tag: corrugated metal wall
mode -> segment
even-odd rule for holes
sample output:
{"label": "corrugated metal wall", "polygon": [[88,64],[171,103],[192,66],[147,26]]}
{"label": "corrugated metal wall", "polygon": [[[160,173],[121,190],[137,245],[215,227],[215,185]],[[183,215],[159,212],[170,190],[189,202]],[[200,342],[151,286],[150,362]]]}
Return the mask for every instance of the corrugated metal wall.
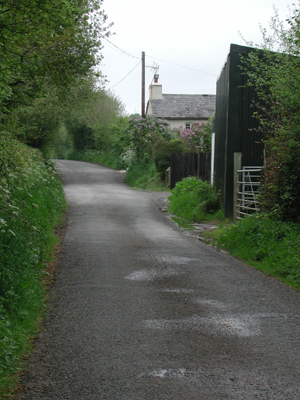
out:
{"label": "corrugated metal wall", "polygon": [[215,145],[214,166],[214,170],[215,176],[214,178],[217,188],[222,190],[223,199],[225,195],[224,189],[226,188],[226,141],[228,129],[228,118],[229,96],[229,80],[230,62],[230,58],[228,57],[227,61],[219,78],[217,82],[216,111],[214,123],[215,125]]}
{"label": "corrugated metal wall", "polygon": [[216,108],[215,123],[215,162],[214,167],[216,187],[221,190],[223,197],[223,204],[225,216],[233,216],[233,202],[234,156],[234,152],[242,152],[242,165],[262,165],[263,148],[260,135],[255,129],[258,127],[258,121],[251,116],[255,110],[253,102],[255,99],[255,93],[253,89],[249,87],[244,87],[246,76],[242,72],[239,66],[241,63],[241,54],[246,54],[255,49],[231,44],[229,55],[217,82]]}
{"label": "corrugated metal wall", "polygon": [[[257,132],[258,124],[257,118],[253,117],[254,112],[258,111],[255,105],[257,98],[254,88],[248,87],[246,88],[241,88],[239,129],[240,145],[239,145],[242,156],[242,166],[262,166],[264,161],[263,158],[263,146],[261,134]],[[243,86],[246,82],[246,76],[242,75],[241,80]]]}

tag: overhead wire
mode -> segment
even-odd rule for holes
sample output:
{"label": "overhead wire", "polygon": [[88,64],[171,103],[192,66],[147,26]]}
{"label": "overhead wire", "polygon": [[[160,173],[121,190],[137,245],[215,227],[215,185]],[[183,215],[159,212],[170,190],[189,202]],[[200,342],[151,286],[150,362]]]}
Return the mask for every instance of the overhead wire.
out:
{"label": "overhead wire", "polygon": [[188,69],[192,70],[206,74],[213,76],[217,76],[218,75],[214,74],[200,70],[186,66],[172,62],[161,59],[147,54],[147,57],[153,58],[153,59],[165,62],[171,64]]}
{"label": "overhead wire", "polygon": [[[107,43],[109,44],[112,49],[116,51],[120,54],[140,60],[137,65],[126,74],[121,80],[111,87],[108,90],[112,89],[124,80],[134,71],[141,62],[141,58],[137,56],[129,53],[129,52],[122,49],[118,46],[116,45],[106,38],[104,38]],[[186,66],[172,62],[155,57],[147,54],[147,58],[148,57],[171,64],[184,68],[195,71],[199,72],[213,76],[217,76],[218,75],[214,74],[200,70]]]}
{"label": "overhead wire", "polygon": [[113,88],[123,81],[129,74],[130,76],[131,71],[132,73],[134,69],[138,67],[137,66],[141,63],[141,59],[134,68],[128,73],[118,82],[114,85],[107,90],[109,90]]}
{"label": "overhead wire", "polygon": [[[174,65],[191,70],[205,74],[213,76],[217,76],[218,75],[214,74],[204,71],[190,67],[180,64],[169,61],[152,56],[148,54],[146,56],[156,60],[162,61],[170,64]],[[106,41],[111,44],[114,48],[126,55],[133,58],[140,59],[138,56],[130,54],[129,52],[122,49],[118,46],[116,45],[106,38],[104,38],[105,40]]]}
{"label": "overhead wire", "polygon": [[120,52],[128,56],[133,58],[140,59],[140,57],[139,56],[133,55],[126,51],[122,49],[116,45],[106,38],[103,39],[115,48]]}

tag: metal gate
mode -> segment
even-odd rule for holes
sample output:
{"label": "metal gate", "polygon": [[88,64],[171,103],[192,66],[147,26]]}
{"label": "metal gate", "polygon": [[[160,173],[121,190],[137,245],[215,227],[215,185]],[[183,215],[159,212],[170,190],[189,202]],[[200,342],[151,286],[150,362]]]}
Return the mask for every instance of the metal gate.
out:
{"label": "metal gate", "polygon": [[239,219],[246,215],[250,215],[255,212],[259,211],[259,205],[258,196],[259,192],[260,182],[262,167],[253,167],[249,166],[247,167],[243,167],[243,169],[237,171],[237,186],[236,209],[236,218]]}

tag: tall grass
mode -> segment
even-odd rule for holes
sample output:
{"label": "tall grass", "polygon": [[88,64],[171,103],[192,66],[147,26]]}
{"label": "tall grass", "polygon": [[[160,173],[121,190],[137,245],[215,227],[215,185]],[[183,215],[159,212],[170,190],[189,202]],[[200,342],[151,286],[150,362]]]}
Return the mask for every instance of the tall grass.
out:
{"label": "tall grass", "polygon": [[153,160],[148,160],[148,161],[133,163],[127,171],[126,176],[126,182],[133,187],[140,189],[155,190],[167,190],[165,183],[160,179],[160,175],[157,170],[157,169]]}
{"label": "tall grass", "polygon": [[73,151],[67,155],[67,159],[72,160],[84,161],[89,162],[98,163],[113,169],[121,170],[126,168],[125,164],[121,157],[113,151],[108,151],[90,150],[88,149],[84,151]]}
{"label": "tall grass", "polygon": [[232,224],[223,227],[214,233],[214,239],[219,247],[228,250],[231,254],[244,260],[253,266],[263,271],[267,274],[274,276],[295,288],[300,289],[300,228],[299,224],[287,223],[272,219],[268,215],[260,214],[256,214],[245,218]]}
{"label": "tall grass", "polygon": [[300,289],[300,225],[276,220],[265,214],[257,214],[246,217],[242,220],[224,224],[224,216],[220,209],[220,200],[219,195],[210,185],[192,177],[184,179],[176,185],[171,194],[169,211],[185,221],[179,220],[181,226],[186,225],[186,221],[199,222],[215,219],[220,223],[217,230],[202,232],[202,236],[209,238],[217,246],[228,251],[232,255],[237,257],[269,275],[273,276],[295,288]]}
{"label": "tall grass", "polygon": [[121,156],[112,151],[85,150],[81,152],[77,151],[74,151],[68,155],[68,159],[82,161],[97,163],[118,170],[127,169],[126,176],[126,183],[135,188],[147,190],[166,190],[166,184],[161,180],[154,161],[148,157],[142,160],[136,160],[130,163],[130,167],[128,169],[126,163]]}
{"label": "tall grass", "polygon": [[23,357],[30,347],[30,338],[37,329],[38,323],[44,310],[46,301],[45,278],[47,274],[47,263],[50,259],[57,239],[53,232],[54,227],[60,223],[62,215],[66,208],[61,182],[51,163],[44,160],[39,151],[33,150],[13,139],[9,135],[2,133],[0,137],[0,210],[1,214],[0,221],[0,397],[7,393],[17,380],[17,373],[22,364]]}

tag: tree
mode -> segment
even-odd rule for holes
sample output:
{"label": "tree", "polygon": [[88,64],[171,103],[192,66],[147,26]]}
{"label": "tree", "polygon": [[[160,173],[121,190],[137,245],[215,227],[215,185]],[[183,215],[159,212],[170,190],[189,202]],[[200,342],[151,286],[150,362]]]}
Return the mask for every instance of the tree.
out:
{"label": "tree", "polygon": [[7,130],[13,131],[16,137],[32,146],[44,149],[48,146],[54,133],[79,100],[76,96],[72,97],[79,88],[92,85],[92,91],[97,92],[93,67],[101,61],[101,39],[106,35],[110,34],[109,29],[110,25],[106,24],[107,16],[101,8],[103,0],[0,0],[0,123]]}
{"label": "tree", "polygon": [[89,75],[86,79],[81,81],[78,85],[73,85],[71,90],[68,96],[69,100],[69,112],[65,119],[66,126],[74,141],[75,149],[80,151],[86,148],[91,149],[96,148],[100,150],[105,150],[110,142],[109,137],[109,126],[117,122],[119,117],[124,113],[124,106],[120,99],[111,92],[106,91],[103,87],[97,85],[97,80],[93,75]]}
{"label": "tree", "polygon": [[101,47],[101,38],[105,35],[109,35],[109,28],[106,24],[107,15],[101,10],[102,0],[0,0],[0,56],[1,60],[0,69],[0,101],[2,112],[16,105],[22,104],[34,97],[43,85],[47,83],[61,88],[88,74],[92,67],[96,65],[101,58],[99,51]]}
{"label": "tree", "polygon": [[263,39],[262,45],[256,46],[259,50],[253,52],[243,60],[243,70],[248,76],[248,85],[254,86],[259,100],[256,105],[259,111],[255,115],[259,120],[264,139],[266,154],[261,200],[263,208],[267,211],[272,213],[283,220],[300,221],[300,204],[299,200],[300,192],[300,57],[300,11],[298,2],[291,11],[289,18],[285,22],[281,22],[276,11],[270,22],[271,35],[268,34],[266,29],[262,29]]}
{"label": "tree", "polygon": [[70,105],[69,96],[64,97],[60,96],[60,92],[56,86],[45,84],[40,89],[39,95],[31,99],[31,102],[26,105],[20,105],[12,110],[11,109],[10,118],[16,122],[14,127],[10,126],[10,128],[15,130],[15,136],[21,141],[33,147],[41,149],[44,153],[48,151],[46,148],[49,144],[54,133],[63,119],[67,115]]}
{"label": "tree", "polygon": [[135,150],[137,158],[141,160],[143,159],[145,154],[152,156],[153,145],[162,140],[170,141],[174,137],[167,121],[153,116],[147,116],[143,118],[138,115],[134,115],[129,118],[128,122],[129,124],[128,128],[128,132],[131,136],[132,146]]}

